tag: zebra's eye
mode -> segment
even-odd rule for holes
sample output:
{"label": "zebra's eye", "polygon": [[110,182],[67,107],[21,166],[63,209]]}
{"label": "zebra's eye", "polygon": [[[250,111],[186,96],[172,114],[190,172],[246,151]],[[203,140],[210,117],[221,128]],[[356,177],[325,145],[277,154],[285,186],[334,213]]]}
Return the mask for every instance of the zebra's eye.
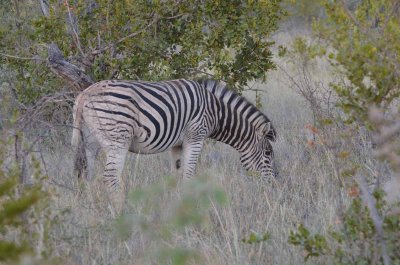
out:
{"label": "zebra's eye", "polygon": [[264,153],[263,151],[263,156],[266,160],[271,161],[269,160],[273,159],[273,153],[270,151],[265,151]]}

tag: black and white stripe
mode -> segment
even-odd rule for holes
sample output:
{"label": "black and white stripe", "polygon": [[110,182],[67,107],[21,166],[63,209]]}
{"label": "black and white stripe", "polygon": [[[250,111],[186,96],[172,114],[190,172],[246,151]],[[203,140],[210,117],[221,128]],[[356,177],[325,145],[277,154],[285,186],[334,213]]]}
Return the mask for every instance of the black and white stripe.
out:
{"label": "black and white stripe", "polygon": [[231,90],[227,88],[225,84],[211,80],[205,80],[201,84],[215,96],[216,96],[220,106],[218,118],[217,118],[219,126],[210,137],[230,145],[240,152],[243,167],[247,170],[260,172],[264,176],[276,176],[273,166],[273,150],[270,141],[275,141],[276,137],[276,132],[267,116],[265,115],[243,97]]}
{"label": "black and white stripe", "polygon": [[[152,154],[162,152],[171,148],[174,167],[178,168],[182,165],[184,178],[193,176],[196,164],[204,142],[206,138],[210,137],[230,145],[240,152],[243,165],[246,169],[260,172],[264,175],[274,175],[272,167],[273,152],[270,142],[275,140],[275,132],[268,118],[242,97],[228,89],[224,84],[211,80],[200,81],[176,80],[157,82],[133,81],[121,81],[113,80],[99,82],[89,87],[76,98],[74,109],[74,129],[72,143],[79,151],[84,138],[87,164],[89,169],[93,163],[88,160],[93,160],[99,150],[104,150],[106,155],[106,165],[104,171],[105,182],[111,186],[117,185],[124,163],[128,151],[144,154]],[[76,168],[81,172],[83,163],[76,163]],[[83,161],[82,157],[77,156],[76,161]]]}

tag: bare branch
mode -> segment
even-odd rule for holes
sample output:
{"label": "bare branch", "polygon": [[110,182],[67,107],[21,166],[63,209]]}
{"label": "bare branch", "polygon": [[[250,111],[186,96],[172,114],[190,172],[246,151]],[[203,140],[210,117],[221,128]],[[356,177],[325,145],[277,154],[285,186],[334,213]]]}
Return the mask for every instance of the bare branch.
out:
{"label": "bare branch", "polygon": [[303,90],[300,84],[295,80],[293,76],[288,73],[283,67],[278,64],[276,64],[278,69],[279,69],[289,78],[292,83],[292,86],[298,87],[297,88],[300,92],[301,93],[303,94]]}
{"label": "bare branch", "polygon": [[259,92],[266,93],[268,92],[262,89],[250,88],[246,88],[242,91],[250,91]]}
{"label": "bare branch", "polygon": [[46,60],[39,57],[40,56],[30,57],[22,57],[14,55],[7,54],[3,53],[0,53],[0,55],[4,57],[16,59],[23,60],[33,60],[40,61],[44,61]]}
{"label": "bare branch", "polygon": [[167,19],[168,20],[177,18],[181,17],[185,15],[191,15],[188,13],[184,13],[180,14],[168,17],[163,17],[163,19]]}
{"label": "bare branch", "polygon": [[370,216],[374,224],[376,230],[377,236],[377,241],[381,248],[381,254],[383,261],[384,265],[389,265],[390,263],[390,259],[388,255],[387,248],[385,243],[384,240],[383,221],[378,212],[376,207],[376,203],[375,200],[368,190],[367,184],[363,176],[358,174],[357,181],[362,192],[362,197],[364,202],[367,206],[368,207]]}
{"label": "bare branch", "polygon": [[365,34],[369,33],[368,32],[368,30],[364,28],[361,24],[353,14],[347,7],[344,1],[342,0],[341,1],[342,7],[345,12],[347,15],[360,30]]}
{"label": "bare branch", "polygon": [[151,22],[148,24],[143,28],[138,31],[132,33],[116,41],[116,42],[109,45],[103,48],[96,50],[92,51],[92,55],[97,55],[102,53],[110,49],[116,45],[121,43],[126,40],[130,38],[132,38],[140,34],[145,31],[155,23],[159,20],[158,19],[157,16],[154,16]]}
{"label": "bare branch", "polygon": [[65,1],[67,8],[69,21],[73,34],[74,34],[73,39],[77,47],[81,54],[82,55],[84,56],[84,52],[83,52],[78,33],[74,23],[77,18],[71,12],[71,8],[68,1],[69,0],[65,0]]}
{"label": "bare branch", "polygon": [[82,90],[94,83],[91,77],[88,75],[81,69],[65,60],[62,54],[57,45],[53,43],[48,46],[48,53],[49,55],[48,60],[50,67],[52,71],[72,85],[80,90]]}
{"label": "bare branch", "polygon": [[39,1],[43,15],[47,17],[50,15],[49,10],[49,4],[47,0],[39,0]]}
{"label": "bare branch", "polygon": [[[215,78],[215,75],[202,70],[197,68],[188,68],[187,71],[188,73],[195,74],[197,73],[204,74],[210,77],[211,78]],[[223,79],[222,81],[224,81]]]}
{"label": "bare branch", "polygon": [[383,24],[384,26],[383,25],[383,29],[384,31],[387,27],[387,25],[391,18],[396,14],[398,14],[400,6],[400,2],[398,1],[396,1],[392,6],[390,14],[386,16],[385,20]]}
{"label": "bare branch", "polygon": [[58,182],[53,178],[51,178],[47,181],[49,181],[49,183],[65,189],[73,192],[77,192],[76,191],[74,188],[67,186],[64,184],[62,184]]}

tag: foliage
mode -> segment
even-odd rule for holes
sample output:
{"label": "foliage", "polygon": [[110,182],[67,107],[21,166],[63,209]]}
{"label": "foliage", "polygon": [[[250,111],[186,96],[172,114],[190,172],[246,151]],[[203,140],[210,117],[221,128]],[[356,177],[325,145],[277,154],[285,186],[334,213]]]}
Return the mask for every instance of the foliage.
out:
{"label": "foliage", "polygon": [[270,239],[270,234],[268,232],[263,234],[263,235],[253,232],[248,236],[250,237],[246,238],[243,238],[241,241],[244,243],[252,244],[259,243],[266,241]]}
{"label": "foliage", "polygon": [[7,143],[1,140],[0,169],[0,233],[1,237],[0,242],[0,262],[5,262],[9,264],[17,264],[28,257],[31,262],[43,264],[47,262],[51,251],[46,244],[50,223],[49,211],[45,202],[50,196],[45,192],[41,184],[42,176],[40,170],[40,164],[33,158],[34,177],[38,180],[38,184],[28,186],[19,183],[21,169],[15,166],[7,172],[4,168],[4,160]]}
{"label": "foliage", "polygon": [[323,9],[319,3],[319,1],[311,0],[295,1],[297,0],[284,0],[284,4],[289,13],[290,14],[289,19],[293,19],[300,18],[306,21],[306,22],[310,22],[315,18],[320,17]]}
{"label": "foliage", "polygon": [[197,250],[181,246],[174,241],[174,237],[184,232],[186,233],[192,229],[207,229],[208,220],[207,215],[212,203],[220,205],[225,204],[227,199],[223,190],[204,178],[197,178],[192,180],[188,180],[183,187],[179,187],[181,194],[178,198],[174,197],[179,185],[174,178],[165,178],[163,182],[134,190],[130,194],[130,202],[133,207],[137,207],[134,214],[122,216],[117,224],[118,231],[122,239],[127,239],[133,231],[140,231],[149,242],[149,246],[146,246],[147,251],[143,254],[147,259],[152,260],[156,258],[158,264],[173,264],[177,265],[188,264],[193,261],[202,262],[201,254]]}
{"label": "foliage", "polygon": [[0,60],[16,73],[15,88],[21,102],[32,103],[44,94],[60,90],[61,83],[48,68],[45,62],[45,45],[52,43],[57,44],[70,61],[82,68],[96,80],[116,78],[121,79],[137,79],[152,80],[206,76],[212,73],[216,79],[222,79],[233,85],[241,87],[251,80],[264,77],[266,72],[274,67],[270,48],[273,43],[267,40],[271,33],[277,29],[279,19],[285,15],[278,0],[255,1],[244,0],[226,1],[147,1],[142,0],[114,1],[105,0],[75,1],[71,0],[59,1],[51,0],[47,16],[40,14],[39,3],[32,1],[25,2],[19,0],[8,3],[3,1],[0,8],[3,15],[0,31],[0,52],[20,57],[37,58],[30,60],[18,60],[12,57],[2,56]]}
{"label": "foliage", "polygon": [[345,212],[341,219],[343,221],[339,225],[339,229],[330,228],[327,235],[313,234],[304,226],[300,224],[296,231],[291,231],[289,238],[289,243],[301,247],[305,253],[305,261],[309,260],[309,258],[323,256],[326,263],[331,264],[384,264],[381,256],[381,250],[378,245],[381,239],[387,247],[389,256],[393,264],[398,264],[400,261],[399,249],[400,227],[400,215],[389,215],[391,207],[385,203],[383,191],[377,191],[373,194],[376,201],[378,210],[385,218],[383,224],[385,235],[383,239],[377,238],[374,223],[367,208],[362,201],[358,193],[352,201],[350,206]]}
{"label": "foliage", "polygon": [[[314,22],[314,29],[321,41],[316,44],[299,39],[295,40],[293,47],[298,60],[305,63],[302,69],[306,71],[309,63],[316,57],[325,55],[342,78],[339,82],[334,81],[329,85],[336,92],[337,104],[347,115],[346,120],[348,126],[341,125],[343,135],[348,131],[370,129],[374,137],[366,140],[376,143],[375,150],[379,157],[393,163],[394,178],[398,178],[399,165],[397,156],[398,146],[393,136],[399,133],[396,127],[399,118],[392,120],[390,125],[383,117],[388,106],[399,97],[399,84],[400,62],[398,58],[400,34],[400,22],[397,15],[400,7],[399,2],[387,0],[358,1],[350,3],[338,1],[324,1],[325,10],[327,17]],[[396,264],[400,262],[398,251],[400,218],[394,205],[386,205],[386,195],[378,188],[384,176],[379,176],[371,196],[360,169],[364,162],[357,163],[357,156],[351,146],[355,133],[349,138],[341,137],[344,141],[349,143],[348,147],[332,145],[332,152],[336,158],[331,160],[341,171],[341,181],[345,186],[352,183],[350,190],[351,204],[340,216],[338,227],[327,229],[329,233],[319,233],[313,234],[302,224],[289,236],[289,243],[299,246],[305,251],[305,260],[320,256],[323,263],[334,264],[387,264],[391,261]],[[299,89],[313,107],[315,100],[315,91],[308,83]],[[335,122],[341,122],[341,118],[337,116]],[[369,181],[373,182],[372,176],[367,176]],[[380,110],[374,110],[373,106],[378,106]],[[326,127],[324,123],[320,123],[322,129]],[[354,184],[355,179],[360,186]],[[331,120],[328,127],[332,124]]]}
{"label": "foliage", "polygon": [[327,18],[316,23],[315,27],[319,34],[333,50],[329,54],[332,64],[337,66],[345,78],[342,82],[332,84],[333,89],[337,92],[340,98],[340,106],[349,116],[349,122],[356,121],[364,123],[367,119],[368,108],[374,105],[384,108],[388,106],[394,99],[398,98],[400,90],[400,61],[398,55],[400,51],[400,22],[398,18],[399,6],[398,1],[386,0],[360,1],[355,7],[354,13],[343,1],[326,1],[325,6]]}
{"label": "foliage", "polygon": [[311,236],[309,230],[306,228],[301,224],[300,224],[297,229],[299,229],[295,232],[291,231],[290,234],[289,239],[289,243],[295,245],[299,245],[303,247],[306,253],[305,257],[305,261],[306,261],[311,257],[315,256],[319,256],[325,254],[325,249],[328,248],[327,243],[325,237],[322,236],[318,234],[314,235]]}
{"label": "foliage", "polygon": [[[45,58],[45,51],[41,44],[36,41],[37,37],[32,22],[39,18],[39,14],[38,3],[34,1],[1,1],[0,6],[0,62],[3,67],[2,72],[8,72],[8,77],[4,77],[4,80],[11,84],[11,87],[19,103],[26,104],[31,104],[37,101],[41,97],[61,88],[61,84],[49,70],[43,58]],[[18,58],[4,56],[8,54]],[[0,86],[1,84],[3,80],[0,80]]]}

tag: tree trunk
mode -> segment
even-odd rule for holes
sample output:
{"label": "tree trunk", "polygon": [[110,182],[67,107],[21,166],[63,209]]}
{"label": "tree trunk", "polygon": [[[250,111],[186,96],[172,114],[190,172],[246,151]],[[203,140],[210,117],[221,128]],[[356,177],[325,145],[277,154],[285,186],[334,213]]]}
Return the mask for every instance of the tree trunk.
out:
{"label": "tree trunk", "polygon": [[52,71],[74,87],[81,91],[89,86],[94,83],[91,77],[78,67],[77,66],[66,61],[60,50],[56,44],[53,43],[48,46],[48,55],[49,55],[48,59],[49,65]]}

